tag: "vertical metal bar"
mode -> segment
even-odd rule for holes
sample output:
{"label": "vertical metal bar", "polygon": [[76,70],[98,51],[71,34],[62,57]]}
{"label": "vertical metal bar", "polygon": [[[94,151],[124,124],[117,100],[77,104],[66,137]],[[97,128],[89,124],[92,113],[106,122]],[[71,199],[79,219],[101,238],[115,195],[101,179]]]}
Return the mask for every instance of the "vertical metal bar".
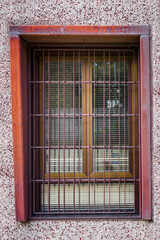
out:
{"label": "vertical metal bar", "polygon": [[89,110],[88,119],[89,121],[88,126],[89,124],[88,129],[88,138],[89,140],[88,145],[89,143],[88,153],[89,157],[88,155],[88,203],[89,207],[88,210],[90,213],[90,148],[91,150],[90,145],[90,51],[88,51],[88,72],[89,88]]}
{"label": "vertical metal bar", "polygon": [[51,88],[50,81],[50,51],[48,51],[48,83],[49,81],[48,86],[49,84],[48,89],[48,212],[50,212],[50,86]]}
{"label": "vertical metal bar", "polygon": [[[136,121],[135,117],[136,118],[134,114],[134,149],[133,147],[134,151],[134,210],[135,212],[136,202],[136,188],[135,190],[136,186],[135,182],[136,180],[136,173],[135,175],[136,167],[135,160],[136,160],[135,156],[136,152],[136,146],[135,148],[136,144],[136,134],[135,127]],[[136,101],[135,96],[136,98],[136,94],[135,83],[136,85],[135,80],[136,82],[135,75],[135,52],[133,52],[133,79],[134,83],[133,85],[134,89],[133,93],[134,91],[134,113],[135,115],[136,107]]]}
{"label": "vertical metal bar", "polygon": [[60,212],[60,55],[58,50],[58,212]]}
{"label": "vertical metal bar", "polygon": [[[80,107],[80,100],[81,100],[80,96],[81,90],[80,91],[81,84],[80,80],[81,82],[81,70],[80,55],[80,50],[78,53],[78,66],[79,70],[78,68],[79,76],[79,98],[78,102],[79,106],[79,213],[80,211],[80,139],[81,141],[80,136],[81,132],[80,119],[81,110]],[[83,157],[83,154],[82,155]]]}
{"label": "vertical metal bar", "polygon": [[[34,170],[32,169],[31,168],[32,164],[31,161],[32,157],[31,148],[31,91],[32,87],[31,78],[31,49],[29,45],[29,82],[28,87],[29,85],[29,92],[28,90],[29,94],[28,102],[29,108],[29,134],[28,132],[29,136],[29,144],[28,142],[29,149],[29,198],[30,202],[29,207],[29,215],[31,218],[32,214],[32,194],[33,194],[31,190],[32,188],[31,178],[32,174],[30,173]],[[32,130],[32,134],[34,134],[33,132]],[[35,68],[34,71],[35,73]]]}
{"label": "vertical metal bar", "polygon": [[64,157],[64,163],[63,161],[64,172],[63,179],[64,177],[63,188],[64,192],[63,193],[63,206],[64,204],[63,209],[65,213],[65,85],[66,81],[65,76],[65,49],[63,52],[63,82],[64,80],[63,87],[63,99],[64,97],[63,105],[64,119],[63,124],[64,130],[63,134],[64,140],[64,145],[63,143],[64,147],[64,155],[63,153]]}
{"label": "vertical metal bar", "polygon": [[120,211],[120,53],[118,50],[118,80],[119,84],[118,85],[119,93],[118,97],[119,95],[119,106],[118,104],[119,108],[119,122],[118,120],[119,124],[119,213]]}
{"label": "vertical metal bar", "polygon": [[75,51],[73,51],[73,212],[75,212]]}
{"label": "vertical metal bar", "polygon": [[125,92],[126,84],[125,86],[126,79],[125,70],[126,72],[125,63],[125,51],[124,54],[124,62],[123,60],[124,64],[124,212],[126,211],[125,207],[126,195],[125,189],[126,181],[125,174],[126,170],[125,169],[126,153],[126,147],[125,149],[126,143],[126,130],[125,132],[126,124],[126,97]]}
{"label": "vertical metal bar", "polygon": [[36,86],[35,80],[36,82],[36,74],[35,76],[36,69],[35,56],[35,52],[34,50],[33,63],[34,68],[33,77],[33,82],[34,80],[33,87],[33,97],[34,95],[33,102],[34,100],[33,105],[33,147],[34,145],[33,152],[33,212],[35,212],[35,198],[36,194],[35,177],[35,169],[36,171],[35,163],[36,155],[35,151],[36,151],[35,147],[36,143],[36,138],[35,134],[36,130],[36,116],[35,118],[36,110],[36,88],[35,84]]}
{"label": "vertical metal bar", "polygon": [[44,199],[45,201],[44,196],[44,189],[45,191],[44,187],[45,173],[45,75],[44,60],[44,50],[43,52],[43,169],[42,173],[43,185],[43,213],[44,211]]}
{"label": "vertical metal bar", "polygon": [[105,211],[105,150],[106,152],[105,145],[105,51],[103,51],[103,136],[104,152],[104,185],[103,183],[104,187],[104,213]]}
{"label": "vertical metal bar", "polygon": [[110,50],[109,53],[109,213],[111,209],[110,208],[110,188],[111,182],[110,169],[110,165],[111,151],[111,138],[110,140],[111,136],[111,131],[110,129],[111,125],[110,123],[111,121],[110,117],[111,113],[111,104],[110,100],[111,102],[110,95],[110,83],[111,85],[110,81],[111,83],[110,74],[110,70],[111,66],[110,63],[111,65],[110,58]]}
{"label": "vertical metal bar", "polygon": [[95,152],[95,115],[96,117],[95,110],[96,112],[95,105],[95,96],[96,98],[95,91],[96,86],[95,77],[95,50],[94,53],[94,213],[95,211],[95,157],[96,159]]}
{"label": "vertical metal bar", "polygon": [[139,207],[140,217],[142,214],[142,210],[141,206],[142,202],[141,195],[142,195],[142,191],[141,186],[142,188],[141,177],[141,160],[140,162],[141,156],[141,133],[140,135],[141,131],[141,121],[140,123],[141,115],[141,107],[140,94],[141,90],[140,77],[140,53],[138,48],[138,112],[139,116],[138,119],[139,135],[138,133],[139,137],[138,141],[139,149]]}

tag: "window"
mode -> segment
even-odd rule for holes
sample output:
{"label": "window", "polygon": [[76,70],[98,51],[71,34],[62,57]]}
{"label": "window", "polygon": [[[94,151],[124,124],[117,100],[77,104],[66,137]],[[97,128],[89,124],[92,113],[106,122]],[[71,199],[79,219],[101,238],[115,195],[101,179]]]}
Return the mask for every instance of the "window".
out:
{"label": "window", "polygon": [[139,165],[138,154],[138,150],[139,146],[138,141],[139,113],[138,108],[138,87],[136,54],[135,50],[124,50],[108,49],[104,48],[103,50],[97,49],[87,49],[83,50],[79,49],[61,50],[54,49],[48,50],[35,50],[33,58],[34,59],[33,66],[37,66],[33,71],[33,78],[31,82],[32,99],[31,104],[31,129],[28,130],[32,132],[31,141],[31,161],[33,165],[32,170],[32,196],[35,201],[33,201],[33,212],[38,212],[54,214],[62,213],[67,214],[72,213],[115,213],[113,212],[134,213],[139,211],[135,201],[138,196],[138,187],[135,181],[139,180],[139,174],[136,166]]}
{"label": "window", "polygon": [[[145,96],[143,78],[143,70],[139,62],[139,45],[108,46],[107,44],[80,44],[47,46],[31,44],[29,48],[28,55],[28,64],[26,64],[27,54],[26,45],[21,39],[21,54],[19,60],[24,68],[20,75],[26,79],[22,84],[22,89],[26,88],[26,93],[21,97],[23,102],[28,99],[28,109],[23,111],[23,122],[27,129],[21,129],[21,135],[24,145],[20,145],[27,156],[27,161],[23,161],[23,168],[28,169],[29,175],[25,174],[25,180],[28,184],[28,201],[22,207],[26,210],[29,201],[29,218],[33,219],[46,218],[60,219],[64,218],[113,218],[118,217],[129,218],[141,218],[145,208],[145,203],[143,189],[144,184],[142,176],[149,165],[144,167],[144,149],[145,143],[142,131],[146,132],[143,113],[145,112],[143,103]],[[143,52],[141,43],[141,62]],[[27,194],[27,190],[23,189],[24,195]],[[28,78],[24,77],[28,70]],[[145,156],[146,164],[149,157]],[[25,142],[28,147],[24,148]]]}

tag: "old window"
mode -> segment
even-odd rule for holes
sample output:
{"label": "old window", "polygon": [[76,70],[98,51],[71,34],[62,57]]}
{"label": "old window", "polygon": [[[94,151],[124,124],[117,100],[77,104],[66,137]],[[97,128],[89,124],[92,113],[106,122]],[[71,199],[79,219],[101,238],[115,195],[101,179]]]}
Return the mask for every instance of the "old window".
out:
{"label": "old window", "polygon": [[[25,221],[29,219],[67,219],[121,218],[151,219],[150,138],[150,96],[149,53],[149,28],[144,26],[134,27],[113,27],[49,26],[11,26],[11,75],[13,138],[15,181],[16,220]],[[79,38],[80,33],[83,37]]]}
{"label": "old window", "polygon": [[137,76],[137,51],[134,49],[129,50],[121,49],[94,49],[86,48],[84,49],[65,49],[35,50],[33,54],[33,62],[32,75],[30,87],[31,95],[31,112],[30,116],[31,146],[31,198],[32,210],[34,214],[61,214],[120,213],[133,214],[139,212],[139,188],[138,184],[139,178],[139,172],[138,168],[139,164],[139,116],[138,93],[139,84]]}

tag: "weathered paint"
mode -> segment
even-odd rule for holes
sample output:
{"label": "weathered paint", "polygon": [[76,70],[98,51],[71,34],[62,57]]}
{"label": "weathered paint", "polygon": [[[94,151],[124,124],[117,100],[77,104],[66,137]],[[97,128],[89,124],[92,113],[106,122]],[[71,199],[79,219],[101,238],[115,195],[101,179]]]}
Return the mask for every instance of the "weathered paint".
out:
{"label": "weathered paint", "polygon": [[150,134],[151,130],[150,119],[150,69],[150,55],[149,40],[149,36],[141,36],[140,39],[140,58],[141,80],[141,147],[142,169],[142,218],[145,219],[151,219],[151,142],[151,138]]}
{"label": "weathered paint", "polygon": [[66,34],[72,35],[76,34],[77,35],[134,35],[149,34],[150,28],[149,26],[10,26],[10,31],[11,35],[18,34],[22,35],[25,34],[32,34],[30,35],[37,34],[43,34],[43,35],[47,34],[55,35],[53,34],[68,35]]}
{"label": "weathered paint", "polygon": [[25,145],[26,141],[24,137],[26,129],[24,125],[24,112],[25,114],[23,102],[26,100],[22,90],[24,85],[24,80],[21,67],[22,62],[21,59],[21,42],[20,37],[14,38],[10,37],[10,47],[11,69],[11,83],[12,105],[12,118],[13,140],[13,146],[14,168],[15,193],[16,216],[17,221],[27,221],[27,197],[26,174],[26,155],[25,157],[26,150],[25,150],[27,146]]}

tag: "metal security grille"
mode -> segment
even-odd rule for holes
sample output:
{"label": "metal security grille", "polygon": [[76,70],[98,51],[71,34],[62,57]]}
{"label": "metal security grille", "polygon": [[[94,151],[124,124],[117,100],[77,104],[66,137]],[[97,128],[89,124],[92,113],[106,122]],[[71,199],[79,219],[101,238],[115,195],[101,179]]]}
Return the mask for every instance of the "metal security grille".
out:
{"label": "metal security grille", "polygon": [[140,168],[139,157],[140,153],[139,144],[140,115],[139,100],[138,58],[136,49],[132,48],[107,49],[93,48],[80,48],[76,47],[75,49],[37,48],[32,50],[31,59],[31,64],[32,74],[30,78],[29,88],[30,96],[30,114],[29,118],[30,138],[30,186],[29,190],[30,194],[30,216],[37,218],[41,217],[70,216],[106,216],[131,216],[139,213],[140,201]]}

